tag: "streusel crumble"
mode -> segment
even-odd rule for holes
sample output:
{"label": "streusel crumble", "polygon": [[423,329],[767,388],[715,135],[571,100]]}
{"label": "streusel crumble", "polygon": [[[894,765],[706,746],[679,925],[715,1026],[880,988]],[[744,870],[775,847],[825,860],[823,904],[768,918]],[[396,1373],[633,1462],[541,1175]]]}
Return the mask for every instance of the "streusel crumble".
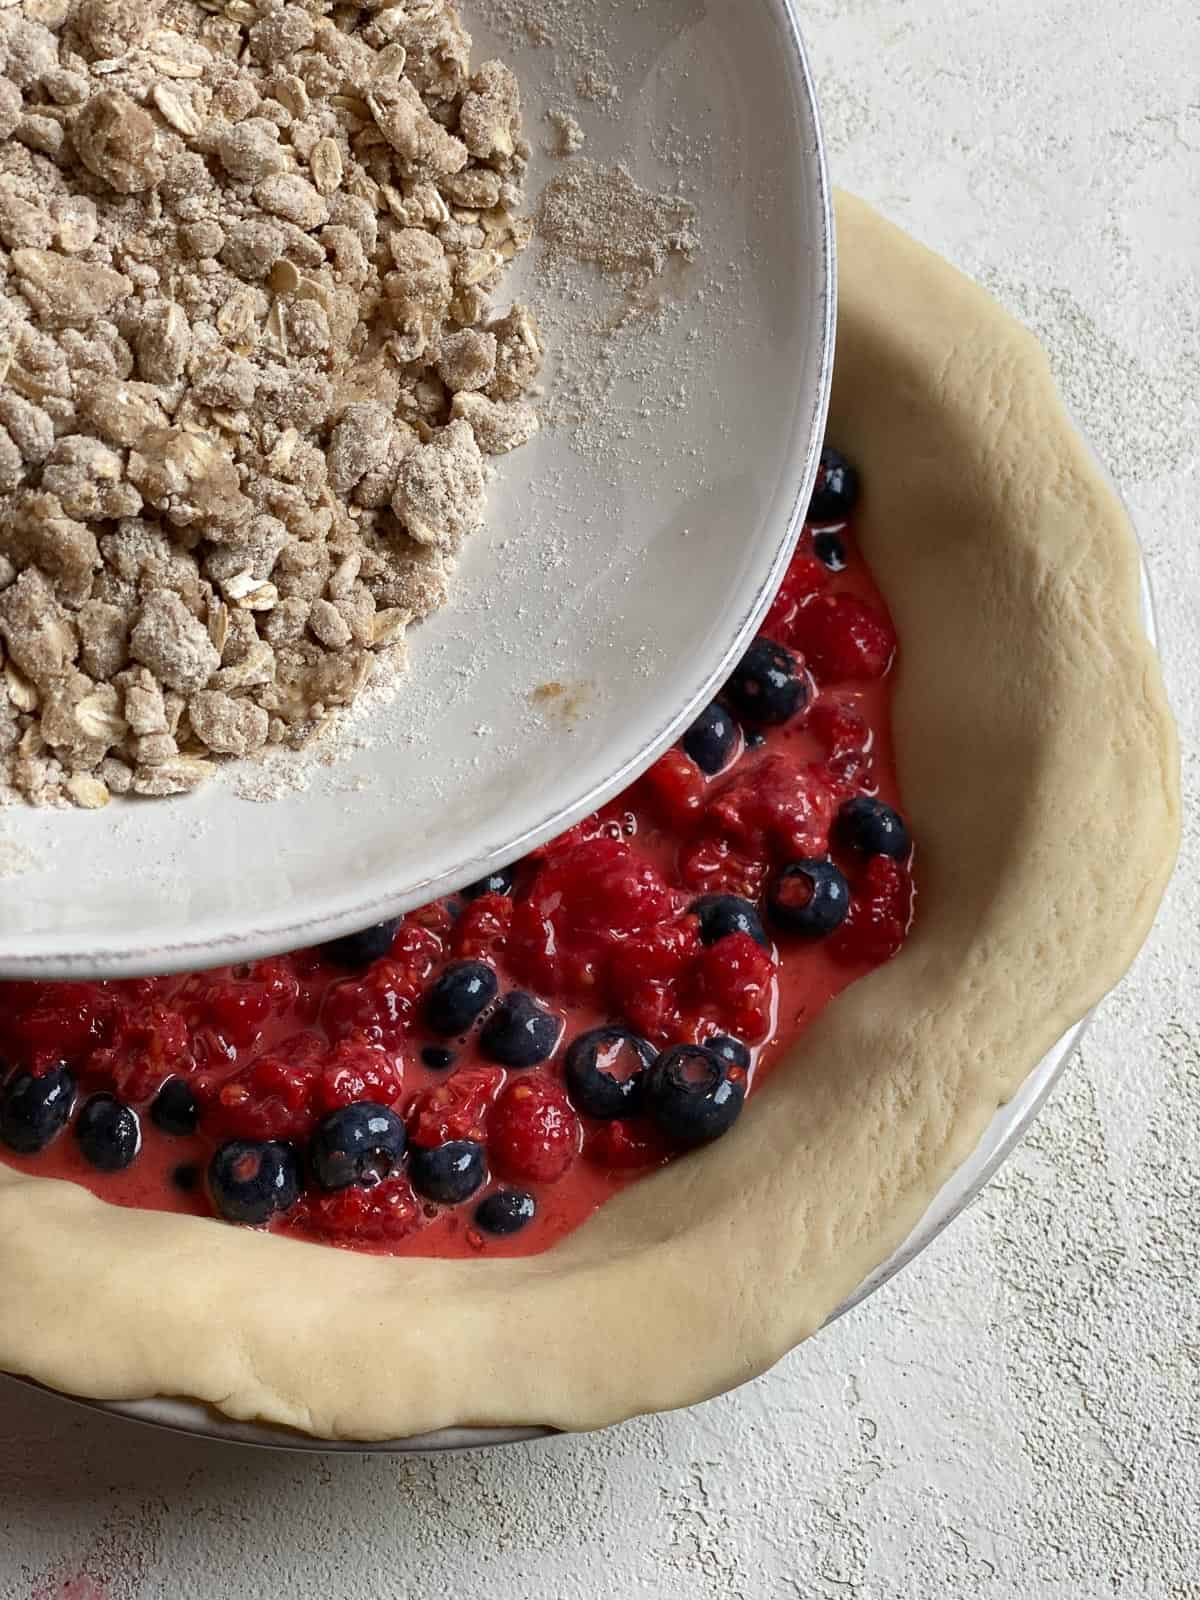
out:
{"label": "streusel crumble", "polygon": [[0,0],[0,623],[5,693],[0,694],[0,777],[34,803],[101,807],[113,793],[171,796],[203,783],[218,759],[307,744],[362,691],[380,660],[402,661],[406,627],[444,603],[459,546],[485,519],[485,458],[523,445],[539,427],[527,397],[541,370],[538,322],[522,304],[496,316],[489,295],[532,231],[522,212],[526,159],[518,82],[499,60],[470,66],[470,40],[451,0],[78,0]]}

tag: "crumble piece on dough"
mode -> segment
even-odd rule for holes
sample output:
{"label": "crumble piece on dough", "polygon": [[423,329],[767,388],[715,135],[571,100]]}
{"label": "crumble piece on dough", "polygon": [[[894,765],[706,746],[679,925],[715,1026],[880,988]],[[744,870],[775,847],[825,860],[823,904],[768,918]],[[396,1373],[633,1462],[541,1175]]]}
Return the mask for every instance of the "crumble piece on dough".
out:
{"label": "crumble piece on dough", "polygon": [[538,421],[526,398],[541,371],[542,338],[527,306],[495,312],[491,301],[506,265],[529,244],[533,224],[521,214],[527,160],[518,81],[500,60],[477,64],[452,0],[346,7],[308,0],[0,0],[0,779],[33,803],[99,809],[115,795],[169,797],[203,784],[221,759],[250,757],[279,743],[300,751],[371,681],[377,662],[402,670],[405,629],[446,602],[460,546],[485,520],[485,460],[530,439]]}

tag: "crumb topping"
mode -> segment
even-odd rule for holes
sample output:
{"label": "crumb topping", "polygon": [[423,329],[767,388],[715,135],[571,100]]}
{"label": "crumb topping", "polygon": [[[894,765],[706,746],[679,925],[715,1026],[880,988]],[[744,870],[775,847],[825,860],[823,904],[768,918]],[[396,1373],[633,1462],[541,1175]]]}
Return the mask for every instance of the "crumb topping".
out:
{"label": "crumb topping", "polygon": [[501,61],[471,65],[471,43],[451,0],[345,7],[326,0],[9,0],[0,15],[0,774],[27,801],[101,809],[112,793],[157,796],[186,792],[213,774],[215,759],[307,745],[368,684],[379,660],[402,661],[405,629],[446,601],[459,547],[485,520],[485,459],[528,441],[539,422],[526,398],[542,370],[542,334],[525,305],[496,314],[490,297],[533,231],[521,208],[527,158],[518,81]]}

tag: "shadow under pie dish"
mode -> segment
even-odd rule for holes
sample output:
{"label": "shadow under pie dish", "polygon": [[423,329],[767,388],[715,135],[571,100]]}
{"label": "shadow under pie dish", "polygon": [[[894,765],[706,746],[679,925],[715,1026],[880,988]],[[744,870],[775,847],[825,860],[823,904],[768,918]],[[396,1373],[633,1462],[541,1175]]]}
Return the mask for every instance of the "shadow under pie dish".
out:
{"label": "shadow under pie dish", "polygon": [[[0,1267],[15,1292],[0,1319],[0,1366],[71,1393],[108,1399],[187,1394],[237,1419],[263,1419],[331,1438],[386,1439],[461,1424],[597,1427],[640,1411],[690,1404],[755,1375],[813,1330],[899,1242],[1048,1048],[1118,979],[1147,932],[1174,857],[1178,833],[1177,753],[1156,663],[1140,628],[1137,550],[1125,517],[1062,410],[1038,346],[983,293],[851,199],[839,201],[842,317],[830,433],[871,486],[854,531],[893,616],[902,647],[892,709],[896,764],[904,811],[917,841],[918,917],[901,953],[829,1004],[723,1138],[628,1187],[548,1253],[511,1260],[388,1259],[326,1250],[314,1268],[313,1245],[192,1219],[106,1206],[79,1187],[0,1169]],[[596,1350],[622,1349],[622,1362],[596,1362]]]}

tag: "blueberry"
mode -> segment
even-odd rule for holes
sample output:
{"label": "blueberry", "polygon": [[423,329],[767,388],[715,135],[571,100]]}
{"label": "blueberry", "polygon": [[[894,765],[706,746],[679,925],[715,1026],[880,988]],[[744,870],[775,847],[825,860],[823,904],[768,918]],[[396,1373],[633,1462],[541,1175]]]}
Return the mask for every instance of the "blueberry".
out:
{"label": "blueberry", "polygon": [[455,1140],[431,1149],[413,1148],[410,1155],[409,1171],[413,1189],[420,1195],[439,1204],[457,1205],[466,1201],[482,1187],[487,1177],[487,1165],[483,1145],[471,1140]]}
{"label": "blueberry", "polygon": [[425,1019],[433,1032],[444,1037],[458,1036],[467,1032],[486,1007],[494,1000],[498,992],[498,981],[494,970],[483,961],[465,960],[452,963],[444,969],[428,992],[425,1002]]}
{"label": "blueberry", "polygon": [[748,750],[756,750],[762,748],[766,743],[766,735],[760,731],[751,731],[746,734],[745,742]]}
{"label": "blueberry", "polygon": [[550,1058],[556,1049],[563,1030],[563,1021],[545,1009],[532,995],[515,990],[503,999],[490,1016],[480,1035],[480,1051],[489,1061],[514,1069],[532,1067]]}
{"label": "blueberry", "polygon": [[716,1139],[728,1131],[740,1114],[746,1093],[743,1079],[730,1077],[728,1064],[710,1048],[693,1045],[679,1045],[661,1054],[646,1077],[645,1102],[651,1118],[666,1136],[684,1145],[700,1144]]}
{"label": "blueberry", "polygon": [[199,1116],[198,1102],[189,1084],[181,1077],[175,1076],[168,1079],[161,1088],[150,1109],[150,1116],[156,1127],[165,1134],[177,1137],[187,1137],[195,1132]]}
{"label": "blueberry", "polygon": [[451,1050],[437,1046],[427,1046],[422,1049],[421,1056],[422,1063],[430,1070],[439,1071],[444,1071],[452,1067],[456,1059],[455,1053]]}
{"label": "blueberry", "polygon": [[845,570],[848,564],[848,551],[844,540],[838,532],[826,529],[817,531],[813,536],[812,544],[815,556],[827,569],[835,573],[839,573]]}
{"label": "blueberry", "polygon": [[682,739],[682,746],[685,752],[705,774],[712,776],[721,772],[729,764],[737,745],[737,728],[729,712],[717,702],[712,702],[697,718]]}
{"label": "blueberry", "polygon": [[906,825],[897,812],[877,799],[861,796],[842,804],[836,821],[834,836],[837,843],[859,854],[869,856],[886,856],[896,860],[906,860],[911,851],[911,839]]}
{"label": "blueberry", "polygon": [[321,946],[322,954],[332,963],[348,970],[362,970],[389,953],[401,920],[393,919],[328,942]]}
{"label": "blueberry", "polygon": [[806,708],[810,693],[809,680],[799,659],[787,648],[767,638],[759,638],[751,646],[727,683],[725,691],[739,715],[748,722],[772,726],[784,724]]}
{"label": "blueberry", "polygon": [[745,1071],[750,1068],[752,1059],[750,1050],[743,1042],[729,1035],[718,1035],[708,1039],[705,1043],[705,1047],[717,1056],[729,1066],[737,1067]]}
{"label": "blueberry", "polygon": [[857,501],[859,492],[859,479],[857,471],[841,453],[830,447],[825,447],[822,451],[816,484],[808,512],[808,522],[816,524],[843,523],[850,515]]}
{"label": "blueberry", "polygon": [[287,1143],[235,1140],[222,1145],[213,1155],[208,1168],[208,1187],[215,1209],[229,1222],[261,1226],[293,1206],[299,1198],[301,1189],[300,1163],[295,1149]]}
{"label": "blueberry", "polygon": [[768,910],[775,925],[788,932],[812,939],[822,938],[836,931],[844,922],[850,908],[850,892],[846,879],[836,866],[826,860],[806,860],[793,863],[784,868],[771,884],[768,894]]}
{"label": "blueberry", "polygon": [[171,1181],[174,1187],[183,1193],[191,1193],[195,1191],[200,1181],[200,1170],[195,1164],[181,1164],[173,1169],[171,1176]]}
{"label": "blueberry", "polygon": [[332,1113],[319,1124],[309,1146],[309,1166],[319,1186],[331,1192],[354,1186],[371,1187],[391,1175],[400,1165],[404,1156],[407,1140],[405,1124],[395,1112],[383,1105],[361,1102]]}
{"label": "blueberry", "polygon": [[19,1071],[10,1078],[0,1098],[0,1141],[18,1154],[33,1154],[41,1152],[52,1142],[67,1124],[73,1107],[76,1091],[75,1076],[64,1066],[59,1065],[36,1077],[28,1071]]}
{"label": "blueberry", "polygon": [[647,1067],[654,1061],[656,1052],[648,1042],[628,1030],[616,1026],[596,1029],[575,1038],[567,1052],[564,1065],[565,1080],[571,1099],[578,1110],[592,1117],[609,1120],[628,1115],[637,1108]]}
{"label": "blueberry", "polygon": [[745,933],[766,949],[770,944],[757,909],[753,902],[738,896],[713,894],[700,897],[688,909],[699,917],[701,938],[705,945],[713,945],[721,939],[735,933]]}
{"label": "blueberry", "polygon": [[77,1119],[74,1132],[82,1154],[89,1164],[101,1171],[114,1173],[127,1169],[137,1157],[142,1143],[140,1121],[136,1112],[118,1101],[111,1094],[101,1093],[93,1096],[86,1101]]}
{"label": "blueberry", "polygon": [[532,1195],[523,1191],[508,1189],[498,1189],[483,1199],[475,1210],[474,1219],[480,1228],[494,1235],[503,1236],[514,1234],[526,1226],[536,1214],[536,1203]]}
{"label": "blueberry", "polygon": [[484,895],[511,895],[515,880],[515,867],[510,866],[495,871],[483,878],[469,885],[459,892],[464,899],[473,900]]}

